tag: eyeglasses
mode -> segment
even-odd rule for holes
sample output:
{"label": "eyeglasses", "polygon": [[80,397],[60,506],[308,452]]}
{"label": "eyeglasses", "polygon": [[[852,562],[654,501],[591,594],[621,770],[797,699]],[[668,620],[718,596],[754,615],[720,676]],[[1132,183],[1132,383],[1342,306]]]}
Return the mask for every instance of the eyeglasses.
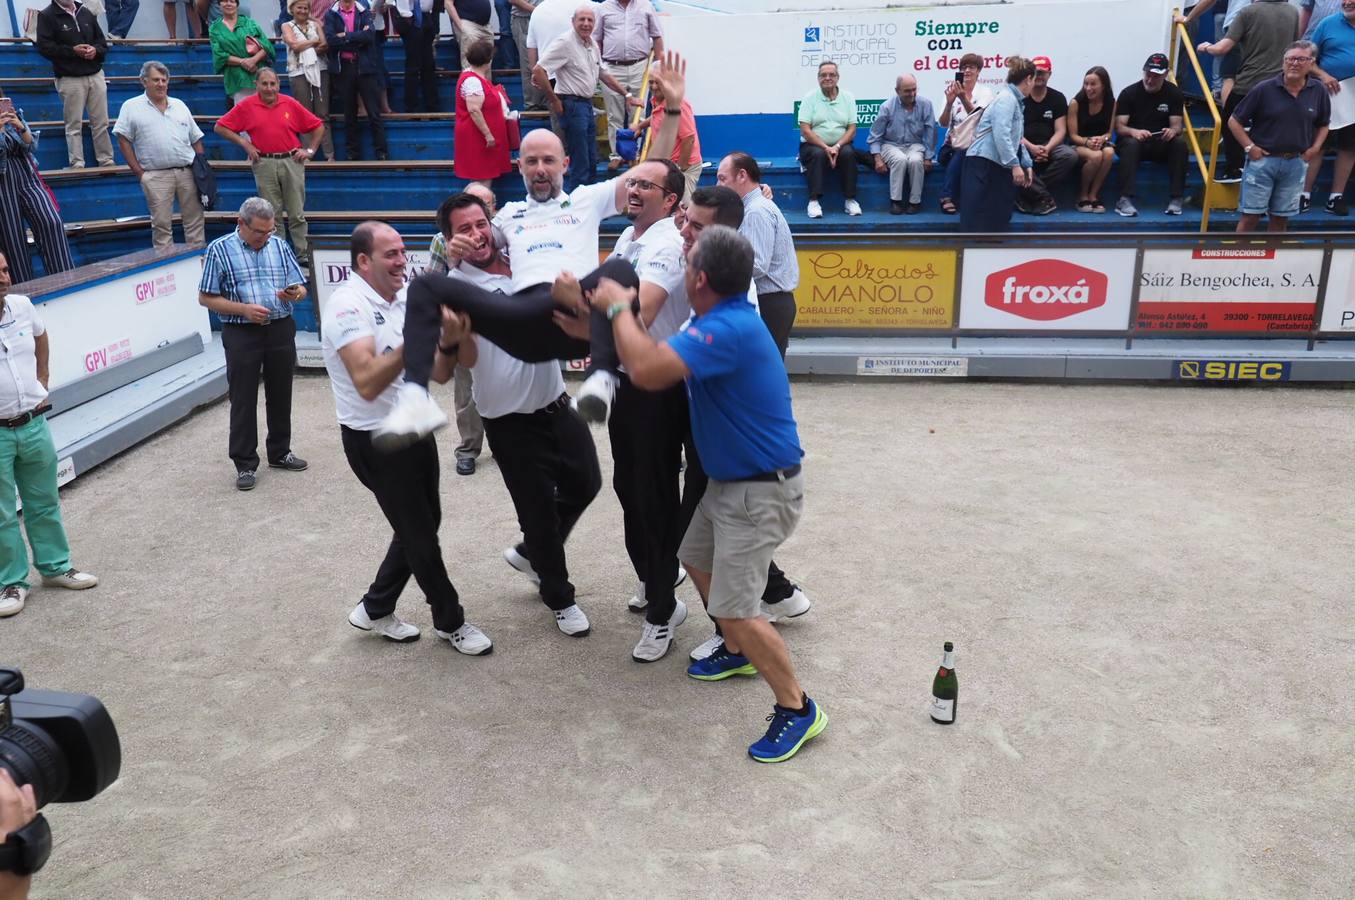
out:
{"label": "eyeglasses", "polygon": [[665,189],[660,185],[655,183],[641,178],[630,178],[625,182],[626,188],[645,191],[658,189],[662,191]]}
{"label": "eyeglasses", "polygon": [[1301,64],[1313,61],[1314,57],[1310,56],[1301,56],[1297,57],[1286,57],[1283,61],[1287,64]]}

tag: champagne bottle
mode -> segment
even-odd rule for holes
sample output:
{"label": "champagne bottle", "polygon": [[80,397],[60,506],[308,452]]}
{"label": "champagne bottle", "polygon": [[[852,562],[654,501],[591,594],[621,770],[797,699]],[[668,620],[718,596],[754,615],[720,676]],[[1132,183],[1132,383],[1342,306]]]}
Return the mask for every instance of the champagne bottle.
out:
{"label": "champagne bottle", "polygon": [[958,682],[954,667],[953,642],[944,642],[943,658],[933,682],[932,692],[933,696],[930,708],[931,719],[938,724],[952,724],[956,717],[958,697]]}

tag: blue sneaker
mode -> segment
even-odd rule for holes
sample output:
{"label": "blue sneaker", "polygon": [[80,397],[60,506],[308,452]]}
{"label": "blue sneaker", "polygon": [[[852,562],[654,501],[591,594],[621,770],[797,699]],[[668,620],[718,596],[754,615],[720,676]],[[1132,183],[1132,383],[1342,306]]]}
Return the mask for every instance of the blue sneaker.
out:
{"label": "blue sneaker", "polygon": [[812,699],[807,699],[809,711],[803,716],[779,706],[774,706],[774,713],[767,717],[771,724],[765,736],[750,746],[748,752],[755,761],[766,763],[775,763],[785,761],[793,757],[806,742],[821,733],[826,726],[828,720],[826,715]]}
{"label": "blue sneaker", "polygon": [[753,676],[758,674],[756,669],[745,656],[729,652],[722,641],[719,646],[706,658],[691,663],[687,671],[688,675],[695,679],[705,681],[719,681],[736,675]]}

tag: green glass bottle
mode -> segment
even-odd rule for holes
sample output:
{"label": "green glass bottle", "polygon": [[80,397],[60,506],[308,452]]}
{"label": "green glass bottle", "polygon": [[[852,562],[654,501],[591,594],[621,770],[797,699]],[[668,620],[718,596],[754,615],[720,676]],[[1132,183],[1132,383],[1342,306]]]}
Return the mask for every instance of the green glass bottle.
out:
{"label": "green glass bottle", "polygon": [[956,717],[958,697],[958,682],[954,667],[953,642],[944,642],[943,658],[934,680],[932,689],[933,697],[930,709],[931,720],[939,724],[953,724]]}

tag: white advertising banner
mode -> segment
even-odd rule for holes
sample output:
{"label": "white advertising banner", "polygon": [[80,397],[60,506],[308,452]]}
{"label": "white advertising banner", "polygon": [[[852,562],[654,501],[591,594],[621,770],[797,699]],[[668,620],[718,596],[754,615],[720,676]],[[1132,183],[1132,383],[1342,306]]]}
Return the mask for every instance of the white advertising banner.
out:
{"label": "white advertising banner", "polygon": [[198,285],[202,270],[202,255],[194,255],[163,263],[105,281],[99,281],[45,301],[41,296],[37,308],[50,334],[50,388],[55,389],[198,332],[205,345],[212,340],[207,310],[198,303]]}
{"label": "white advertising banner", "polygon": [[1332,255],[1320,328],[1321,332],[1355,332],[1355,249],[1337,249],[1332,251]]}
{"label": "white advertising banner", "polygon": [[1323,256],[1322,249],[1277,249],[1236,246],[1173,250],[1148,248],[1144,253],[1136,327],[1141,331],[1171,332],[1310,331],[1317,302]]}
{"label": "white advertising banner", "polygon": [[818,62],[829,58],[839,64],[842,86],[859,101],[888,98],[899,74],[915,74],[923,96],[939,104],[946,84],[954,79],[960,57],[972,51],[987,59],[981,82],[996,86],[1006,81],[1002,60],[1011,55],[1050,55],[1055,69],[1050,83],[1070,97],[1080,88],[1084,73],[1095,64],[1107,67],[1117,91],[1140,78],[1144,59],[1152,52],[1166,52],[1172,0],[1100,0],[1072,3],[1054,0],[934,6],[912,1],[906,8],[888,8],[666,17],[665,44],[689,57],[688,95],[698,116],[756,113],[791,113],[794,103],[815,87]]}
{"label": "white advertising banner", "polygon": [[[320,322],[324,305],[337,287],[343,284],[351,275],[350,252],[345,249],[312,249],[312,262],[316,288],[316,320]],[[426,250],[407,250],[406,278],[411,279],[422,273],[430,262],[430,253]]]}
{"label": "white advertising banner", "polygon": [[1049,250],[1034,248],[966,250],[963,261],[959,327],[966,329],[1062,331],[1118,331],[1128,329],[1137,251],[1132,248]]}

